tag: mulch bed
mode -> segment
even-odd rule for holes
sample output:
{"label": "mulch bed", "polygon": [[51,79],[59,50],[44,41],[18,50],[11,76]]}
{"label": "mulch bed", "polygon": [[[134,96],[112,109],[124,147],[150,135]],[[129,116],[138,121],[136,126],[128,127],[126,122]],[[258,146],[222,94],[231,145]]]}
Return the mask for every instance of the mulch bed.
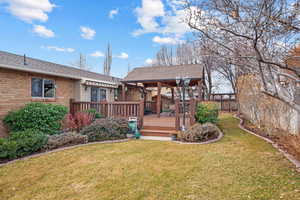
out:
{"label": "mulch bed", "polygon": [[297,136],[284,133],[284,131],[277,129],[278,130],[273,130],[271,135],[266,133],[268,132],[263,128],[259,128],[257,127],[248,120],[243,117],[242,115],[238,115],[238,117],[242,119],[243,123],[241,124],[244,128],[257,134],[263,137],[267,138],[275,143],[283,150],[294,156],[294,158],[300,161],[300,136]]}

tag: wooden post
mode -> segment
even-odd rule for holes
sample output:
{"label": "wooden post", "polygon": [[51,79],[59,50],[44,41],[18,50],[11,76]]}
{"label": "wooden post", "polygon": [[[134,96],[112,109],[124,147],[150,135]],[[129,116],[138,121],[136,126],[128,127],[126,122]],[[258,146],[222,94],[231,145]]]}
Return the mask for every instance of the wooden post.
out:
{"label": "wooden post", "polygon": [[190,126],[194,125],[196,120],[195,121],[195,116],[196,102],[194,98],[191,98],[190,101]]}
{"label": "wooden post", "polygon": [[180,129],[180,99],[176,99],[175,102],[175,128],[178,132]]}
{"label": "wooden post", "polygon": [[223,97],[224,96],[220,95],[221,105],[221,112],[223,109]]}
{"label": "wooden post", "polygon": [[140,124],[139,123],[141,129],[143,126],[144,111],[144,100],[143,98],[140,102],[140,107],[139,118],[140,122],[139,120]]}
{"label": "wooden post", "polygon": [[175,101],[174,97],[175,99],[174,92],[174,88],[172,86],[171,90],[172,98],[172,103],[176,102]]}
{"label": "wooden post", "polygon": [[158,82],[157,85],[157,90],[158,88],[157,95],[157,109],[156,107],[157,113],[157,117],[159,118],[160,117],[161,109],[161,82]]}
{"label": "wooden post", "polygon": [[126,93],[125,88],[126,88],[125,84],[122,84],[122,101],[126,101]]}
{"label": "wooden post", "polygon": [[231,95],[229,93],[229,106],[228,104],[229,108],[229,112],[231,112]]}
{"label": "wooden post", "polygon": [[74,100],[75,101],[72,97],[69,102],[70,110],[70,114],[74,115],[75,113],[74,104]]}
{"label": "wooden post", "polygon": [[201,82],[199,79],[197,88],[198,90],[198,98],[201,100],[203,100],[203,96],[202,92],[203,94],[202,87],[202,80]]}

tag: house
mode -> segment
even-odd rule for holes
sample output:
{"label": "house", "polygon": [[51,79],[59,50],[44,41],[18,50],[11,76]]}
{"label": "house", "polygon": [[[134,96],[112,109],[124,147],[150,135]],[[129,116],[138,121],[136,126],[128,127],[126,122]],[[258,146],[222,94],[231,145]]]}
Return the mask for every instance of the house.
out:
{"label": "house", "polygon": [[[10,111],[18,109],[27,103],[32,102],[40,102],[60,104],[69,107],[70,99],[75,99],[75,101],[90,101],[94,102],[99,101],[107,101],[109,102],[121,99],[121,93],[120,93],[122,86],[121,79],[114,77],[75,68],[31,58],[24,56],[16,55],[11,53],[0,51],[0,133],[0,137],[6,135],[7,131],[2,122],[3,117]],[[131,101],[140,100],[139,91],[135,85],[133,85],[127,89],[127,96]]]}

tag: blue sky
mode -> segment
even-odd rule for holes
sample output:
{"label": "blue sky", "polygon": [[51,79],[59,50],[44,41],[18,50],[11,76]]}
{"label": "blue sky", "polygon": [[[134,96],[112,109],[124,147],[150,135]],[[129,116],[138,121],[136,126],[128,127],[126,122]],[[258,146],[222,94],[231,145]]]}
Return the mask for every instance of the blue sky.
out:
{"label": "blue sky", "polygon": [[0,50],[20,54],[26,54],[27,56],[62,64],[70,65],[79,59],[79,53],[86,54],[87,64],[91,67],[91,71],[102,72],[103,61],[103,57],[108,41],[111,45],[113,54],[113,61],[111,75],[119,77],[123,77],[127,74],[128,62],[133,67],[148,65],[161,45],[174,45],[184,39],[190,32],[188,28],[182,21],[185,14],[180,5],[180,1],[176,0],[108,0],[110,1],[99,0],[0,0],[0,24],[1,30],[0,35],[1,41]]}

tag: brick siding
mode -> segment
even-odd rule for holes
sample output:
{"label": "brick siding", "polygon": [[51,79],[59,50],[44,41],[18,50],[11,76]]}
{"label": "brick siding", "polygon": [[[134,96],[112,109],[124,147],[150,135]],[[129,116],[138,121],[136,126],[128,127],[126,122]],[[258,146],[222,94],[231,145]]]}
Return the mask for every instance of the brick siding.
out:
{"label": "brick siding", "polygon": [[[40,102],[60,104],[69,107],[70,98],[74,98],[74,80],[70,79],[43,75],[39,74],[35,74],[13,70],[5,69],[0,69],[0,137],[4,137],[8,135],[8,130],[4,126],[2,120],[9,111],[16,110],[22,107],[27,103],[32,102]],[[45,78],[49,79],[54,80],[57,87],[56,90],[56,98],[50,100],[31,98],[31,78],[33,77]]]}

